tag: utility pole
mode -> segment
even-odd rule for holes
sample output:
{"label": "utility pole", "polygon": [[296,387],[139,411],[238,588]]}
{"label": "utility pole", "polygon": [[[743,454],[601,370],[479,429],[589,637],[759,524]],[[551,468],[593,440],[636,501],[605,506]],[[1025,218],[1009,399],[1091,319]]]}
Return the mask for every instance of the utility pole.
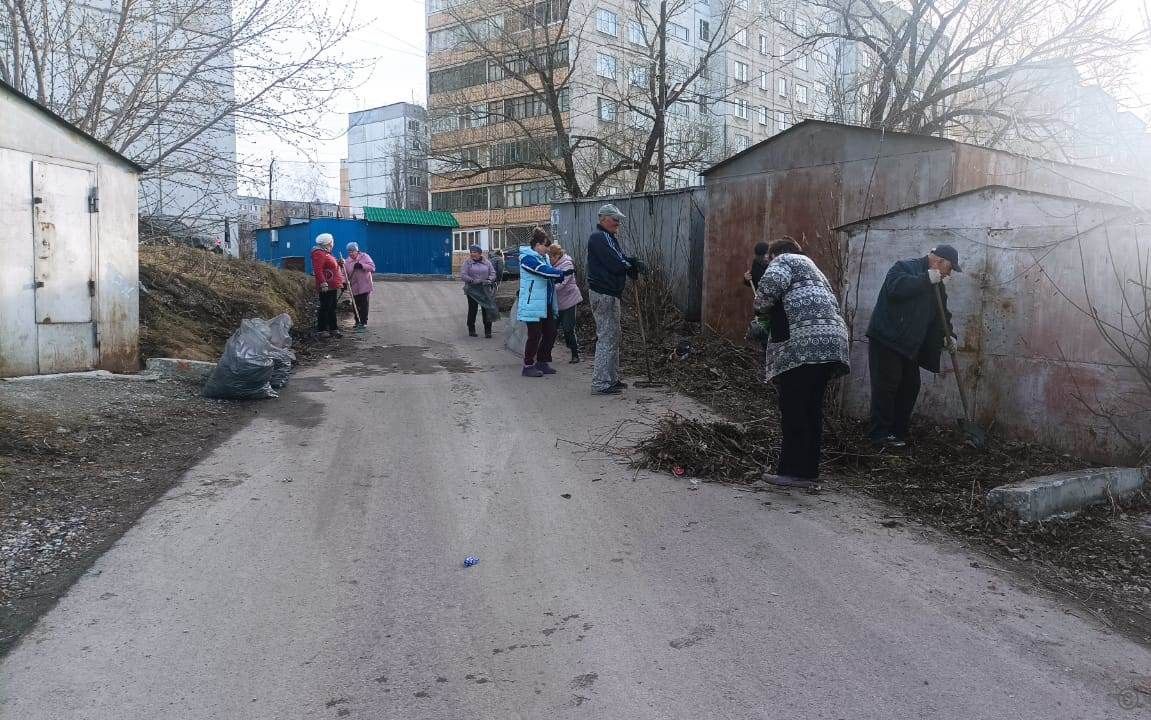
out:
{"label": "utility pole", "polygon": [[666,60],[667,12],[667,0],[660,0],[660,16],[658,30],[658,49],[657,64],[658,86],[657,98],[658,106],[656,117],[656,129],[658,142],[657,155],[657,172],[658,190],[665,190],[665,140],[666,126],[665,122],[667,93]]}
{"label": "utility pole", "polygon": [[273,204],[272,206],[275,158],[273,156],[270,162],[269,168],[268,195],[268,208],[267,227],[272,228],[272,218]]}

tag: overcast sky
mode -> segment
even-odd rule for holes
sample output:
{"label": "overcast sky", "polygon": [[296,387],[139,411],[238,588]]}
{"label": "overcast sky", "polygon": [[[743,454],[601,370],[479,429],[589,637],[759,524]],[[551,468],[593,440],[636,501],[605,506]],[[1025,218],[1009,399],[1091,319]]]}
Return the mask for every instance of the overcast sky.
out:
{"label": "overcast sky", "polygon": [[[346,155],[346,113],[402,101],[424,103],[426,90],[425,27],[425,0],[388,0],[370,4],[372,0],[362,0],[354,5],[357,24],[363,28],[350,39],[347,48],[349,55],[371,59],[374,64],[366,74],[363,86],[338,100],[323,129],[330,139],[298,148],[264,137],[239,137],[240,156],[263,166],[273,154],[277,158],[276,196],[285,199],[303,199],[314,190],[322,200],[338,201],[338,161]],[[1143,119],[1148,119],[1147,107],[1151,102],[1151,55],[1151,51],[1138,60],[1140,80],[1135,90],[1138,96],[1130,100]],[[1147,0],[1121,0],[1129,23],[1138,23]],[[241,193],[267,193],[263,179],[257,184],[241,183]],[[355,0],[325,0],[332,12],[351,7]],[[313,157],[318,164],[309,162]]]}

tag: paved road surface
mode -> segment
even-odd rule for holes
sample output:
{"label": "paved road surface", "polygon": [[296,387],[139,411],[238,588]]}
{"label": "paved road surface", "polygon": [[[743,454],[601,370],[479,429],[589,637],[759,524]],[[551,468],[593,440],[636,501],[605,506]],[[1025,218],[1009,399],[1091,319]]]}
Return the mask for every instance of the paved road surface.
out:
{"label": "paved road surface", "polygon": [[[492,341],[461,336],[464,299],[455,283],[382,286],[371,330],[352,357],[332,359],[297,376],[290,391],[200,464],[93,568],[0,666],[0,716],[6,720],[476,719],[853,718],[1102,718],[1139,716],[1119,709],[1117,693],[1151,671],[1150,654],[1066,612],[1047,599],[1014,589],[1007,577],[908,529],[884,530],[874,511],[846,497],[747,493],[630,471],[556,439],[584,441],[639,413],[684,401],[634,393],[622,399],[590,396],[587,366],[542,380],[520,379],[516,358]],[[469,553],[482,558],[477,568],[461,567]]]}

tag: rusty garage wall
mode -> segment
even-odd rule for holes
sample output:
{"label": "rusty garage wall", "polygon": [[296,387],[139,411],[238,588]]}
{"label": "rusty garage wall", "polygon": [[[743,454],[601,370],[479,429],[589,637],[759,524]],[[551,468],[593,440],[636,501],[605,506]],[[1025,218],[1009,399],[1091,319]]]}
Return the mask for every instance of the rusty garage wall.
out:
{"label": "rusty garage wall", "polygon": [[99,368],[114,371],[138,370],[138,331],[137,166],[0,83],[0,377]]}
{"label": "rusty garage wall", "polygon": [[619,237],[626,252],[641,257],[650,265],[662,269],[669,281],[675,301],[688,320],[698,321],[701,310],[704,260],[703,256],[706,191],[701,187],[609,197],[554,204],[552,214],[553,234],[582,269],[586,263],[586,242],[596,225],[598,209],[605,203],[613,203],[628,217],[621,225]]}
{"label": "rusty garage wall", "polygon": [[834,227],[994,184],[1061,194],[1088,200],[1125,201],[1151,196],[1151,184],[1146,180],[1028,158],[933,137],[891,133],[818,121],[806,121],[715,166],[705,172],[709,213],[706,230],[702,314],[705,325],[735,340],[743,336],[751,310],[745,296],[731,292],[750,265],[754,243],[787,234],[804,241],[809,253],[833,282],[841,283],[844,262]]}
{"label": "rusty garage wall", "polygon": [[[845,406],[854,416],[867,417],[869,399],[866,326],[887,271],[895,261],[924,255],[931,246],[945,242],[957,247],[965,271],[948,284],[949,302],[960,344],[960,364],[979,422],[1005,436],[1052,445],[1106,463],[1132,460],[1121,432],[1151,442],[1151,414],[1137,411],[1151,409],[1147,386],[1102,340],[1091,318],[1079,308],[1096,307],[1104,319],[1133,328],[1131,308],[1124,308],[1124,297],[1146,303],[1139,289],[1140,273],[1151,273],[1151,230],[1132,208],[997,187],[971,192],[850,226],[844,230],[850,259],[846,291],[853,338],[852,380],[845,384]],[[943,374],[923,373],[923,389],[917,412],[945,424],[963,415],[949,358],[943,357]],[[1095,411],[1106,410],[1116,425]]]}

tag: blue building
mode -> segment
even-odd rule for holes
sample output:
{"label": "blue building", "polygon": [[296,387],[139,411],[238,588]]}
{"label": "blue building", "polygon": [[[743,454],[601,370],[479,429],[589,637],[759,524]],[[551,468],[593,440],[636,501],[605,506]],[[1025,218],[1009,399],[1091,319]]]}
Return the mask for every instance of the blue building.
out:
{"label": "blue building", "polygon": [[334,251],[337,257],[346,254],[346,244],[356,242],[361,250],[371,256],[377,266],[377,274],[450,275],[452,271],[452,232],[459,224],[450,212],[390,209],[366,207],[364,219],[321,218],[298,224],[256,231],[256,259],[279,267],[295,269],[311,273],[311,253],[316,235],[329,232],[335,240]]}

